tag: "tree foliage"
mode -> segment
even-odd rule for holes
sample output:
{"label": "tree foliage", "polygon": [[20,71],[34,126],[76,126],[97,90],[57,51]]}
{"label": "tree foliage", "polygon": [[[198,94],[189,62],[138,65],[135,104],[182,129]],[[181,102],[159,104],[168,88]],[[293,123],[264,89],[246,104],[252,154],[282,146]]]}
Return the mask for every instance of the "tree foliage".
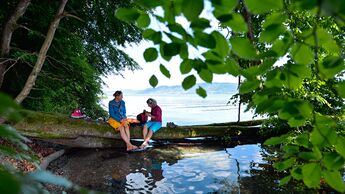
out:
{"label": "tree foliage", "polygon": [[[49,193],[44,186],[44,184],[51,184],[61,186],[67,189],[86,194],[89,193],[99,193],[97,192],[89,191],[86,189],[74,184],[68,180],[60,176],[55,175],[48,171],[40,169],[39,165],[39,161],[27,145],[30,140],[17,132],[14,128],[7,124],[0,124],[0,137],[1,142],[7,142],[0,145],[0,154],[1,158],[0,169],[0,193],[12,194],[25,193],[31,194],[42,193]],[[0,92],[0,113],[0,118],[6,119],[9,122],[16,122],[20,120],[22,116],[20,113],[21,107],[8,96]],[[36,166],[37,170],[29,173],[25,173],[18,170],[11,164],[5,162],[4,157],[19,161],[28,161]]]}
{"label": "tree foliage", "polygon": [[[103,83],[100,76],[106,76],[114,73],[117,74],[126,69],[134,70],[139,68],[136,62],[121,50],[117,46],[125,46],[126,43],[137,42],[141,41],[141,30],[134,25],[122,22],[114,17],[114,8],[131,6],[130,1],[122,1],[109,0],[105,1],[68,1],[65,10],[64,17],[61,21],[57,30],[55,36],[35,85],[28,97],[23,103],[24,108],[42,111],[68,113],[76,107],[85,108],[89,116],[104,115],[103,109],[98,105],[99,97],[102,93],[101,88]],[[37,58],[38,52],[44,40],[49,24],[54,16],[58,5],[58,1],[37,1],[33,0],[25,13],[18,22],[18,27],[14,33],[11,44],[11,51],[8,60],[11,61],[1,90],[13,96],[17,95],[21,90]],[[3,23],[16,5],[14,1],[7,1],[0,9],[1,23]]]}
{"label": "tree foliage", "polygon": [[[212,74],[229,74],[235,76],[241,75],[245,78],[239,89],[241,95],[246,95],[248,104],[258,113],[277,117],[287,122],[290,127],[296,129],[294,132],[267,140],[265,144],[274,145],[281,144],[284,152],[283,161],[275,164],[277,170],[287,172],[288,176],[281,180],[281,184],[285,184],[294,179],[302,182],[310,188],[320,188],[320,180],[324,180],[332,188],[340,192],[345,192],[345,185],[340,172],[345,163],[345,141],[342,130],[344,109],[344,83],[343,78],[344,66],[344,40],[345,2],[340,0],[331,1],[323,0],[318,1],[286,0],[267,0],[258,2],[253,0],[217,0],[192,2],[187,0],[161,1],[137,0],[137,5],[149,9],[163,8],[163,13],[152,12],[151,17],[157,22],[166,25],[167,29],[144,28],[143,37],[152,41],[156,47],[148,49],[158,51],[162,59],[170,61],[172,57],[179,56],[182,60],[180,65],[181,73],[187,75],[182,84],[183,89],[188,89],[195,85],[196,75],[208,82],[212,82]],[[139,18],[143,13],[139,10],[133,9],[125,16],[119,13],[124,12],[124,7],[116,11],[116,16],[124,21],[132,23],[138,23]],[[227,33],[211,27],[211,21],[217,20],[221,27],[227,27],[231,36],[228,39]],[[179,23],[178,16],[184,16],[188,22],[188,27]],[[204,90],[199,87],[196,92],[202,97],[206,96]],[[154,55],[145,58],[148,62],[159,59]],[[205,11],[208,15],[202,13],[208,6],[213,8]],[[156,85],[158,81],[150,81],[152,86]],[[190,52],[191,50],[201,52],[197,54]],[[198,73],[190,73],[192,68]],[[288,60],[277,62],[283,58]],[[162,69],[163,75],[167,69]]]}

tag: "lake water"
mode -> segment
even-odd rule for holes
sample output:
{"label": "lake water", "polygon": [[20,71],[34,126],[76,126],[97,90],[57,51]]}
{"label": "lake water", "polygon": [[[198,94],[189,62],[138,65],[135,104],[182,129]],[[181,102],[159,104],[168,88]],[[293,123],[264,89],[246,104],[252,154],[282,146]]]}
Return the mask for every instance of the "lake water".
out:
{"label": "lake water", "polygon": [[[185,94],[163,95],[150,96],[146,95],[128,95],[124,94],[123,100],[126,102],[127,116],[134,116],[134,117],[145,109],[149,111],[151,109],[147,106],[146,101],[148,98],[152,98],[156,99],[163,112],[163,125],[165,126],[167,122],[173,122],[178,125],[188,125],[205,124],[226,122],[237,121],[238,113],[238,107],[231,104],[227,105],[228,102],[232,94],[228,93],[226,94],[210,94],[204,99],[195,94]],[[254,113],[252,112],[244,112],[245,108],[246,107],[242,106],[241,113],[241,121],[252,120]],[[110,96],[102,100],[102,106],[108,111],[108,102],[114,98]],[[255,119],[261,118],[260,116]]]}
{"label": "lake water", "polygon": [[287,188],[279,188],[278,184],[281,176],[273,170],[272,165],[266,160],[265,151],[260,144],[251,144],[232,147],[206,146],[171,146],[157,147],[145,152],[138,152],[129,154],[112,149],[102,150],[79,150],[76,152],[67,154],[68,160],[64,166],[59,169],[60,173],[78,185],[94,190],[115,194],[124,193],[136,194],[143,193],[165,194],[184,193],[182,194],[198,193],[294,193],[294,189],[292,185]]}

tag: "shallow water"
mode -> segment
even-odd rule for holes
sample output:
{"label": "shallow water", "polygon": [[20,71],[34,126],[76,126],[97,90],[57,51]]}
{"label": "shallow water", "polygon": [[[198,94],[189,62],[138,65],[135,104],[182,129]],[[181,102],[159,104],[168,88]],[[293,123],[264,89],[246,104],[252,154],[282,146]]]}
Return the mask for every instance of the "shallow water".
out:
{"label": "shallow water", "polygon": [[68,154],[68,162],[60,169],[65,177],[82,186],[95,190],[111,193],[224,193],[292,193],[285,189],[278,188],[278,178],[272,169],[272,166],[265,161],[263,155],[264,152],[260,144],[253,144],[249,145],[239,145],[233,148],[186,146],[167,146],[156,148],[143,152],[131,153],[129,154],[124,152],[111,150],[80,150],[76,152]]}

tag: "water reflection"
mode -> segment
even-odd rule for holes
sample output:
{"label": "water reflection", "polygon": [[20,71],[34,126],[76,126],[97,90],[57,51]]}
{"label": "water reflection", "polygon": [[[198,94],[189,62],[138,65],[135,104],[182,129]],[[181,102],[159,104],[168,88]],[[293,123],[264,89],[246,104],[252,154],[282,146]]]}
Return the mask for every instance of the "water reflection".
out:
{"label": "water reflection", "polygon": [[64,175],[78,184],[96,190],[111,193],[199,193],[291,193],[293,189],[282,189],[278,187],[278,181],[279,177],[268,162],[263,159],[261,144],[255,144],[251,145],[242,145],[232,148],[210,147],[188,147],[174,146],[155,148],[149,151],[128,154],[109,150],[103,150],[96,152],[84,151],[70,156],[67,164],[63,167]]}
{"label": "water reflection", "polygon": [[114,169],[112,174],[114,187],[118,193],[137,193],[141,192],[146,193],[236,193],[241,191],[240,181],[242,177],[250,176],[250,170],[254,168],[252,163],[263,163],[260,153],[260,146],[256,144],[254,145],[248,145],[225,149],[221,148],[189,147],[173,147],[153,150],[149,152],[141,153],[135,153],[135,155],[129,155],[127,162],[122,169]]}

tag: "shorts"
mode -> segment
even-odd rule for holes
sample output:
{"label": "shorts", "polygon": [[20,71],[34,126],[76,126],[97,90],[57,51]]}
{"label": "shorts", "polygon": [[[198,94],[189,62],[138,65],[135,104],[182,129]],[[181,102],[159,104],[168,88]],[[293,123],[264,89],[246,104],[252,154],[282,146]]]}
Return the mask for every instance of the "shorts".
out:
{"label": "shorts", "polygon": [[129,122],[127,121],[123,123],[121,123],[110,117],[108,120],[109,125],[115,129],[117,131],[119,131],[119,127],[127,125],[129,125]]}
{"label": "shorts", "polygon": [[150,121],[149,120],[146,124],[148,128],[149,129],[153,131],[154,134],[156,132],[162,127],[162,123],[160,122]]}

